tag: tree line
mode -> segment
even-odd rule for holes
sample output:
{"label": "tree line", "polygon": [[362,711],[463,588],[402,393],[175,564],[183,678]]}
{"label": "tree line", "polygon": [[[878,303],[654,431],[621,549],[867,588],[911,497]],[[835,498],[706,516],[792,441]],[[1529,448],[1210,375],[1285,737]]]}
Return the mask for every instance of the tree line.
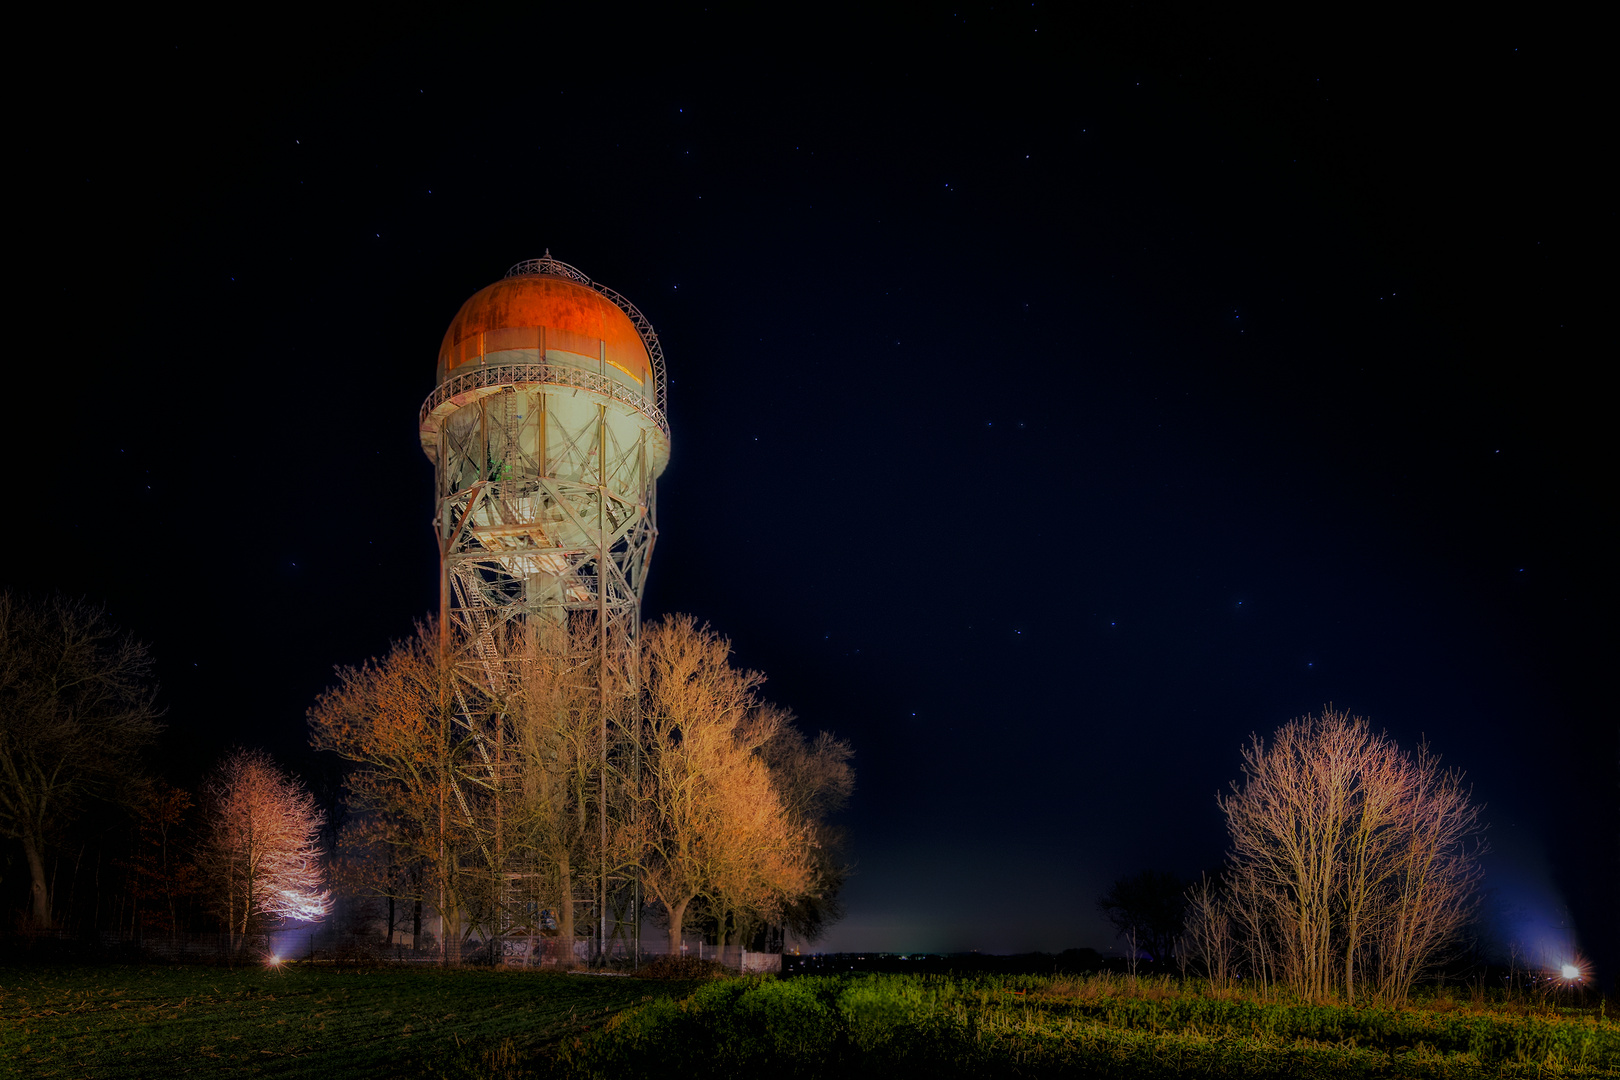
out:
{"label": "tree line", "polygon": [[21,875],[6,864],[6,878],[26,880],[27,900],[18,920],[22,926],[47,930],[65,920],[84,929],[174,935],[208,927],[225,930],[237,941],[279,917],[319,918],[330,910],[319,838],[325,820],[309,793],[261,751],[239,749],[227,755],[195,794],[143,771],[140,757],[163,729],[151,654],[145,646],[119,630],[94,605],[58,596],[34,603],[0,592],[0,832],[14,841],[24,857]]}
{"label": "tree line", "polygon": [[[727,640],[687,617],[672,617],[645,629],[631,693],[607,693],[561,627],[548,634],[517,633],[500,644],[517,677],[498,701],[456,693],[460,670],[432,623],[375,660],[343,669],[307,715],[311,746],[340,755],[347,767],[343,794],[325,814],[309,791],[260,750],[233,750],[194,792],[173,785],[139,767],[163,726],[150,652],[89,604],[58,597],[32,603],[0,593],[0,833],[14,842],[3,870],[8,897],[28,881],[19,926],[119,932],[131,936],[226,931],[235,943],[281,922],[344,914],[352,925],[409,926],[413,945],[429,940],[423,916],[465,938],[527,932],[568,941],[590,936],[577,914],[603,896],[622,907],[626,883],[635,883],[678,952],[684,932],[697,920],[722,944],[749,940],[770,926],[813,938],[840,914],[836,896],[844,876],[841,834],[829,819],[852,791],[851,747],[826,733],[807,737],[789,712],[761,698],[762,675],[733,665]],[[469,702],[500,714],[469,725]],[[438,941],[445,959],[458,959],[460,941]]]}
{"label": "tree line", "polygon": [[[427,907],[437,923],[476,937],[549,934],[573,943],[580,930],[579,912],[608,900],[619,933],[633,933],[627,888],[636,887],[664,926],[673,953],[694,915],[702,919],[721,945],[747,941],[771,924],[812,939],[839,914],[836,897],[844,876],[840,833],[828,820],[852,791],[851,747],[824,732],[810,739],[790,713],[760,697],[763,675],[734,666],[729,641],[687,616],[672,616],[643,629],[631,685],[604,689],[593,655],[594,629],[587,620],[541,632],[518,626],[495,646],[510,674],[505,694],[484,698],[457,692],[468,673],[429,622],[379,660],[339,670],[339,680],[309,711],[312,745],[349,760],[349,820],[339,840],[339,863],[345,879],[393,902]],[[606,914],[598,909],[592,948],[600,951]]]}

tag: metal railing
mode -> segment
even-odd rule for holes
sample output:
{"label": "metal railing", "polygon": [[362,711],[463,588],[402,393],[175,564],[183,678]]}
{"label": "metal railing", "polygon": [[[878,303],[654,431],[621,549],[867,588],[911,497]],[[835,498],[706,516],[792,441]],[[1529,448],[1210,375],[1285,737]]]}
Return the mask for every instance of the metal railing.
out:
{"label": "metal railing", "polygon": [[576,268],[551,257],[548,248],[542,258],[523,261],[510,267],[504,277],[529,276],[559,276],[588,287],[608,298],[630,318],[646,348],[652,365],[655,387],[655,407],[660,417],[667,411],[667,396],[665,362],[657,335],[649,320],[623,295],[592,280]]}
{"label": "metal railing", "polygon": [[538,383],[584,389],[623,403],[651,419],[665,437],[669,438],[669,426],[663,410],[639,393],[624,386],[612,377],[570,365],[546,363],[483,366],[448,377],[428,397],[420,410],[419,423],[425,424],[432,412],[449,399],[472,390],[510,385]]}

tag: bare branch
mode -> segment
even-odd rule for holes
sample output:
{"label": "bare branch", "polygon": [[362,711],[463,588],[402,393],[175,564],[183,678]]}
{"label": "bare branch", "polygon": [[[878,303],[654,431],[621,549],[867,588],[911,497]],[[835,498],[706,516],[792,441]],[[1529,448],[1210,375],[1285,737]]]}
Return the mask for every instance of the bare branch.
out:
{"label": "bare branch", "polygon": [[139,754],[161,731],[151,659],[146,647],[110,625],[102,609],[58,595],[34,604],[0,592],[0,834],[20,839],[31,871],[30,920],[38,927],[52,924],[52,904],[44,868],[45,852],[55,833],[80,812],[87,800],[116,798],[139,778]]}

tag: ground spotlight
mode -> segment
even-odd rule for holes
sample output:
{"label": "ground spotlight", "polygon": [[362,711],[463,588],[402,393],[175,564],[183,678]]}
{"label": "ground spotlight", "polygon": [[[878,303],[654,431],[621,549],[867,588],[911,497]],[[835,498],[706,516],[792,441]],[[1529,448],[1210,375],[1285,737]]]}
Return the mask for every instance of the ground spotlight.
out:
{"label": "ground spotlight", "polygon": [[1591,966],[1585,957],[1577,950],[1574,954],[1559,959],[1550,964],[1549,978],[1552,983],[1563,988],[1572,990],[1583,988],[1592,976]]}

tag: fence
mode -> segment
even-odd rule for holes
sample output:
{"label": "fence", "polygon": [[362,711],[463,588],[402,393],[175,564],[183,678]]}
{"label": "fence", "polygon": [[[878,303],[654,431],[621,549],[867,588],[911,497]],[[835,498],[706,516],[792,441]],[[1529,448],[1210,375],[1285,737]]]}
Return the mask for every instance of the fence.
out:
{"label": "fence", "polygon": [[[571,959],[560,938],[535,935],[531,937],[515,936],[498,939],[493,948],[486,942],[472,946],[471,958],[482,962],[496,956],[498,963],[514,966],[561,967],[566,961],[575,966],[604,966],[630,970],[671,954],[667,940],[661,936],[650,940],[644,938],[639,947],[632,941],[616,938],[608,942],[605,956],[597,957],[593,940],[585,938],[575,940]],[[710,961],[743,973],[780,972],[782,965],[781,953],[750,950],[738,945],[714,946],[699,940],[684,942],[676,955]]]}

